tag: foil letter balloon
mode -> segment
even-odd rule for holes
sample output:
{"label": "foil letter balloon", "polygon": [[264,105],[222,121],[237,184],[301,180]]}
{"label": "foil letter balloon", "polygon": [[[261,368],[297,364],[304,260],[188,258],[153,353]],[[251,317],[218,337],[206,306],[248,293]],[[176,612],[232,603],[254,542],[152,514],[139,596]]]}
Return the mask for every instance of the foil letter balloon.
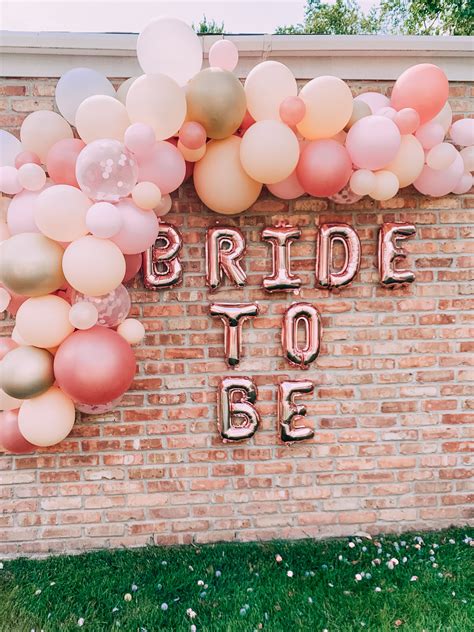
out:
{"label": "foil letter balloon", "polygon": [[[320,286],[329,289],[342,287],[351,283],[358,271],[360,266],[361,252],[360,240],[355,230],[347,224],[341,223],[328,223],[320,226],[318,237],[318,242],[316,260],[316,271],[317,281]],[[338,271],[333,271],[334,245],[337,242],[341,243],[344,250],[344,262]]]}
{"label": "foil letter balloon", "polygon": [[246,281],[246,275],[240,265],[240,261],[245,251],[245,239],[241,232],[235,228],[218,226],[208,229],[206,243],[206,277],[207,283],[211,290],[217,289],[221,283],[223,273],[236,285],[240,287],[244,286]]}
{"label": "foil letter balloon", "polygon": [[396,269],[397,259],[406,258],[406,254],[405,250],[397,245],[397,240],[403,240],[412,236],[416,233],[416,229],[413,224],[405,223],[384,223],[379,230],[378,243],[378,265],[380,277],[380,284],[390,286],[398,284],[411,283],[415,280],[415,276],[414,272],[407,269]]}
{"label": "foil letter balloon", "polygon": [[146,288],[151,290],[163,288],[170,288],[179,284],[182,278],[182,266],[178,256],[179,252],[182,247],[182,239],[180,234],[172,225],[165,223],[160,223],[158,235],[154,245],[147,249],[143,254],[143,270],[144,284]]}
{"label": "foil letter balloon", "polygon": [[210,304],[210,315],[220,317],[224,324],[224,336],[225,358],[228,365],[234,367],[239,364],[241,352],[241,338],[242,326],[246,319],[258,315],[258,305],[254,303],[224,303],[220,304]]}
{"label": "foil letter balloon", "polygon": [[293,398],[302,394],[311,394],[314,390],[314,384],[310,381],[284,381],[278,385],[278,416],[281,440],[286,442],[301,441],[307,439],[311,439],[314,435],[314,431],[300,422],[306,414],[306,406],[294,404]]}
{"label": "foil letter balloon", "polygon": [[218,428],[222,438],[225,441],[240,441],[251,438],[257,430],[260,422],[260,416],[254,405],[257,398],[257,389],[252,380],[246,377],[224,377],[221,382],[218,391]]}
{"label": "foil letter balloon", "polygon": [[[283,317],[282,336],[282,345],[285,357],[292,364],[302,369],[307,369],[312,362],[317,358],[320,349],[321,335],[321,325],[319,313],[315,307],[307,303],[294,303],[287,310]],[[298,339],[298,328],[300,323],[304,324],[305,341],[304,346],[300,346]]]}
{"label": "foil letter balloon", "polygon": [[263,286],[268,292],[283,291],[290,291],[299,288],[302,282],[300,278],[294,275],[290,272],[290,243],[301,236],[301,230],[297,227],[286,225],[266,228],[262,231],[261,236],[263,240],[271,243],[272,247],[272,275],[263,279]]}

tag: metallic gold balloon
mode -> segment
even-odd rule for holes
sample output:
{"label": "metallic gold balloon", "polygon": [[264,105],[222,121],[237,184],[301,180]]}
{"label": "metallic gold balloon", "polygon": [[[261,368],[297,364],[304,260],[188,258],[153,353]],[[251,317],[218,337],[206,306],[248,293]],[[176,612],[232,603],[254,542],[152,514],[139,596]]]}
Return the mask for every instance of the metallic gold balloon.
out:
{"label": "metallic gold balloon", "polygon": [[9,352],[0,363],[0,386],[9,396],[21,399],[27,399],[38,396],[50,388],[54,381],[53,363],[54,357],[46,350],[31,346],[21,346]]}
{"label": "metallic gold balloon", "polygon": [[372,110],[368,104],[361,100],[353,100],[353,109],[351,117],[344,128],[347,132],[359,119],[363,118],[372,114]]}
{"label": "metallic gold balloon", "polygon": [[186,92],[187,106],[187,120],[197,122],[203,125],[209,138],[216,139],[224,139],[233,134],[239,127],[246,112],[246,100],[244,88],[236,76],[228,71],[216,68],[209,68],[200,72],[189,81]]}
{"label": "metallic gold balloon", "polygon": [[65,283],[62,267],[63,248],[57,243],[39,233],[22,233],[13,236],[2,243],[0,249],[0,282],[4,284],[6,288],[17,294],[33,297],[44,295],[56,291]]}

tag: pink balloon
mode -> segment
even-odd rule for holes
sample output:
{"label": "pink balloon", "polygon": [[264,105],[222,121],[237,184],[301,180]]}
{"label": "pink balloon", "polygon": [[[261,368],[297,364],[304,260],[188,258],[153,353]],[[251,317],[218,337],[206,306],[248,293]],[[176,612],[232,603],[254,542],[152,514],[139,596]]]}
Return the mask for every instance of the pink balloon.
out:
{"label": "pink balloon", "polygon": [[444,136],[444,131],[442,127],[439,123],[428,122],[423,125],[416,130],[415,136],[420,142],[424,149],[430,149],[439,144],[443,142]]}
{"label": "pink balloon", "polygon": [[289,200],[298,198],[306,192],[298,180],[296,170],[284,180],[277,183],[266,185],[269,191],[275,196],[281,199]]}
{"label": "pink balloon", "polygon": [[444,170],[436,170],[432,169],[426,165],[417,179],[413,184],[416,189],[421,193],[425,195],[430,195],[434,197],[440,197],[451,193],[461,180],[464,172],[464,163],[461,155],[457,151],[457,155],[451,166]]}
{"label": "pink balloon", "polygon": [[126,265],[126,269],[124,277],[122,283],[124,284],[133,279],[141,268],[142,264],[142,256],[141,252],[136,254],[128,255],[124,255]]}
{"label": "pink balloon", "polygon": [[446,75],[440,68],[432,64],[418,64],[406,70],[396,81],[391,94],[391,105],[398,111],[404,108],[414,108],[418,113],[422,124],[430,120],[440,112],[448,99],[449,85]]}
{"label": "pink balloon", "polygon": [[186,166],[183,156],[175,146],[169,142],[165,141],[158,141],[149,154],[143,157],[138,157],[138,181],[147,181],[152,182],[157,185],[162,194],[170,193],[178,188],[184,180],[186,173]]}
{"label": "pink balloon", "polygon": [[295,126],[304,118],[306,111],[306,106],[304,100],[297,96],[289,96],[284,99],[280,105],[279,112],[281,120],[289,126]]}
{"label": "pink balloon", "polygon": [[302,150],[296,170],[297,178],[306,192],[317,197],[330,196],[339,192],[348,182],[352,172],[352,166],[350,157],[346,149],[339,142],[331,140],[318,140],[309,142]]}
{"label": "pink balloon", "polygon": [[36,200],[41,192],[50,187],[53,183],[47,182],[45,186],[40,191],[23,191],[14,196],[10,203],[7,212],[7,222],[10,233],[13,235],[25,232],[40,232],[34,220],[34,212]]}
{"label": "pink balloon", "polygon": [[27,151],[22,151],[16,156],[15,161],[15,167],[18,169],[25,164],[33,163],[34,164],[41,165],[41,160],[37,154],[33,152]]}
{"label": "pink balloon", "polygon": [[155,213],[138,208],[130,199],[121,201],[116,205],[122,217],[122,229],[111,239],[120,249],[125,254],[134,254],[141,253],[154,244],[158,234],[159,227],[159,223]]}
{"label": "pink balloon", "polygon": [[469,172],[465,172],[461,177],[461,178],[457,185],[454,187],[452,192],[456,194],[463,194],[469,192],[473,185],[473,175]]}
{"label": "pink balloon", "polygon": [[348,133],[346,141],[346,147],[354,164],[359,168],[372,170],[381,169],[394,159],[400,146],[401,140],[401,136],[398,128],[393,121],[386,117],[377,115],[371,115],[358,120],[351,128]]}
{"label": "pink balloon", "polygon": [[100,238],[110,238],[116,235],[120,230],[122,226],[122,215],[116,206],[108,202],[97,202],[88,209],[86,217],[86,226],[93,235]]}
{"label": "pink balloon", "polygon": [[[25,295],[20,295],[13,292],[9,289],[7,289],[10,296],[10,301],[7,309],[8,313],[12,316],[16,316],[17,312],[20,307],[29,297]],[[3,284],[0,284],[0,287],[4,288]]]}
{"label": "pink balloon", "polygon": [[354,100],[362,101],[366,103],[371,108],[372,114],[376,114],[381,108],[385,107],[390,106],[390,102],[389,98],[382,94],[375,92],[369,92],[358,95]]}
{"label": "pink balloon", "polygon": [[416,131],[420,124],[420,118],[418,112],[412,108],[404,108],[397,112],[393,120],[399,129],[402,135],[412,134]]}
{"label": "pink balloon", "polygon": [[205,143],[207,138],[205,128],[199,123],[193,121],[189,121],[184,123],[179,132],[179,139],[184,146],[189,149],[194,150],[201,148]]}
{"label": "pink balloon", "polygon": [[46,158],[46,164],[48,173],[52,180],[57,184],[65,184],[77,187],[79,186],[77,180],[75,170],[78,156],[86,144],[81,139],[63,139],[56,142],[49,151]]}
{"label": "pink balloon", "polygon": [[238,54],[238,50],[234,43],[229,40],[221,39],[214,43],[209,50],[209,65],[212,67],[217,67],[232,72],[237,65],[239,56]]}
{"label": "pink balloon", "polygon": [[5,356],[8,353],[12,350],[18,347],[18,344],[11,338],[6,337],[2,336],[1,338],[0,336],[0,360],[2,360]]}
{"label": "pink balloon", "polygon": [[382,108],[377,111],[377,115],[381,116],[385,116],[390,119],[393,120],[395,119],[397,112],[395,109],[389,106],[387,106]]}
{"label": "pink balloon", "polygon": [[124,139],[124,143],[127,148],[136,155],[145,155],[150,151],[151,151],[156,141],[155,133],[152,127],[147,124],[138,122],[129,126],[125,132]]}
{"label": "pink balloon", "polygon": [[21,433],[18,426],[18,415],[19,409],[0,412],[0,445],[10,452],[18,454],[30,453],[36,450],[36,446],[33,445],[26,440]]}
{"label": "pink balloon", "polygon": [[243,137],[248,128],[256,122],[255,120],[247,110],[241,123],[238,129],[234,134],[240,137]]}
{"label": "pink balloon", "polygon": [[0,167],[0,192],[4,193],[8,195],[14,195],[22,191],[23,188],[19,181],[18,174],[18,170],[14,167],[8,165]]}
{"label": "pink balloon", "polygon": [[464,147],[474,145],[474,119],[468,118],[464,118],[454,122],[450,129],[450,134],[451,138],[455,144]]}
{"label": "pink balloon", "polygon": [[130,310],[131,304],[130,296],[127,290],[122,284],[107,294],[100,296],[88,296],[76,291],[72,296],[73,304],[85,302],[90,303],[97,309],[98,318],[96,324],[108,327],[115,327],[121,323],[127,317]]}

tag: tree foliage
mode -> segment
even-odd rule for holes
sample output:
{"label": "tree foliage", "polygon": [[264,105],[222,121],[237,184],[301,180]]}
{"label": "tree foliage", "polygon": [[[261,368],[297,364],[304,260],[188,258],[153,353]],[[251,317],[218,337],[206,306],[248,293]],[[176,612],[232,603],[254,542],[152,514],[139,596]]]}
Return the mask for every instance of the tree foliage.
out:
{"label": "tree foliage", "polygon": [[378,24],[374,10],[365,15],[355,0],[337,0],[332,4],[315,0],[307,0],[304,23],[280,27],[276,30],[276,34],[308,34],[335,35],[339,34],[352,35],[377,32]]}
{"label": "tree foliage", "polygon": [[202,19],[196,26],[193,22],[192,27],[195,32],[199,34],[221,34],[225,32],[224,22],[218,23],[214,19],[208,20],[205,14],[204,14]]}

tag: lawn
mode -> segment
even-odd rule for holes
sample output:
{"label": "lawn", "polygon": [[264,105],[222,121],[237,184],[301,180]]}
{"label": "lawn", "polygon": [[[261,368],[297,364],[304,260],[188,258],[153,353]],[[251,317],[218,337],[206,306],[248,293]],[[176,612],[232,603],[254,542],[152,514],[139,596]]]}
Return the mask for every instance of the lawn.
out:
{"label": "lawn", "polygon": [[4,561],[0,568],[0,631],[5,632],[58,632],[68,630],[143,632],[169,631],[198,632],[250,632],[261,630],[276,632],[310,631],[314,632],[383,631],[472,632],[474,628],[474,550],[474,529],[458,528],[439,532],[368,538],[363,534],[338,540],[255,543],[245,544],[230,543],[204,546],[152,547],[141,549],[97,552],[76,556],[52,557],[48,559]]}

